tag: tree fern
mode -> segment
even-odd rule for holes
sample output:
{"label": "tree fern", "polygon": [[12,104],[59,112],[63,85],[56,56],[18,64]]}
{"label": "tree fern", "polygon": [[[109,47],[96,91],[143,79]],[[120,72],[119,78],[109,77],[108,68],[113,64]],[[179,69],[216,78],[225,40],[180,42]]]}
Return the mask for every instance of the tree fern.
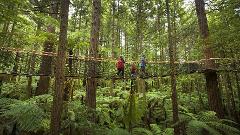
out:
{"label": "tree fern", "polygon": [[163,135],[173,135],[174,133],[174,129],[172,128],[166,128],[164,132],[163,131]]}
{"label": "tree fern", "polygon": [[187,134],[190,135],[204,135],[206,132],[211,135],[225,134],[234,135],[240,134],[240,131],[236,128],[234,127],[238,127],[238,124],[230,120],[220,119],[216,117],[216,113],[212,111],[207,111],[205,112],[200,112],[199,114],[185,113],[180,113],[184,116],[188,116],[186,117],[181,117],[181,119],[185,119],[185,123],[187,123]]}
{"label": "tree fern", "polygon": [[216,129],[223,132],[227,135],[239,135],[240,134],[240,130],[236,129],[238,128],[232,127],[231,126],[218,122],[213,122],[215,121],[211,122],[207,122],[208,125],[215,128]]}
{"label": "tree fern", "polygon": [[206,122],[211,121],[215,121],[219,120],[216,115],[217,114],[213,111],[208,111],[204,112],[200,112],[197,116],[197,119],[200,121]]}
{"label": "tree fern", "polygon": [[161,135],[162,131],[160,127],[158,126],[160,125],[154,124],[150,124],[151,130],[154,135]]}
{"label": "tree fern", "polygon": [[220,119],[220,121],[221,123],[226,124],[230,126],[236,127],[240,127],[240,125],[237,123],[231,120],[227,119]]}
{"label": "tree fern", "polygon": [[110,131],[106,134],[109,135],[130,135],[130,133],[126,130],[120,128],[116,128],[112,130],[108,130]]}
{"label": "tree fern", "polygon": [[210,134],[211,135],[221,135],[221,133],[220,133],[216,130],[213,128],[209,126],[205,123],[200,121],[194,120],[193,120],[189,122],[187,128],[187,135],[202,135],[206,134],[206,132]]}
{"label": "tree fern", "polygon": [[1,117],[3,117],[8,118],[17,123],[21,130],[27,131],[31,131],[35,132],[39,130],[48,130],[49,124],[50,123],[48,118],[42,109],[40,108],[35,104],[34,104],[27,102],[23,101],[15,104],[11,104],[8,109],[1,110]]}
{"label": "tree fern", "polygon": [[9,98],[0,98],[0,107],[1,109],[5,109],[9,108],[9,105],[12,104],[20,103],[22,101],[18,100]]}
{"label": "tree fern", "polygon": [[150,131],[144,128],[134,128],[132,131],[132,135],[152,135],[154,134]]}

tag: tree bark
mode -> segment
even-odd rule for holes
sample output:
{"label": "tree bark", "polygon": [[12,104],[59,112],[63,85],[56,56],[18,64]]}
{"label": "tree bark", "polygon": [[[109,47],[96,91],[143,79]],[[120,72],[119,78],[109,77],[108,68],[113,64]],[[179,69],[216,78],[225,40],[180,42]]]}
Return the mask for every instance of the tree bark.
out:
{"label": "tree bark", "polygon": [[[90,57],[92,57],[97,58],[98,56],[99,35],[100,28],[100,24],[101,6],[101,0],[92,0],[93,7],[92,10],[92,25],[91,30],[90,49]],[[90,78],[87,78],[86,95],[86,105],[90,108],[94,110],[96,109],[96,95],[97,81],[95,77],[97,74],[97,63],[94,61],[88,63],[88,77]],[[91,121],[94,122],[95,122],[95,116],[92,112],[92,116]]]}
{"label": "tree bark", "polygon": [[227,95],[229,99],[230,104],[229,104],[228,108],[229,106],[231,114],[229,115],[232,115],[235,120],[238,121],[238,116],[235,103],[234,99],[234,95],[233,90],[234,92],[232,85],[231,78],[229,74],[230,73],[226,73],[225,75],[227,87],[229,89],[225,90],[227,91]]}
{"label": "tree bark", "polygon": [[[235,76],[236,82],[238,94],[238,99],[240,102],[240,79],[238,78],[240,78],[238,73],[236,71]],[[240,109],[240,103],[238,108]],[[240,121],[240,117],[239,115],[239,119]]]}
{"label": "tree bark", "polygon": [[138,54],[143,52],[143,43],[142,45],[143,39],[143,31],[142,33],[143,25],[143,5],[144,1],[142,0],[138,0],[137,3],[137,10],[136,25],[136,37],[137,35],[136,40],[137,38],[136,43],[137,43],[135,47],[135,52],[134,59],[137,59],[137,55],[138,56],[140,55]]}
{"label": "tree bark", "polygon": [[129,51],[128,41],[128,37],[127,30],[124,34],[125,40],[124,38],[125,42],[124,40],[125,44],[125,60],[128,61],[128,59],[129,53],[128,55]]}
{"label": "tree bark", "polygon": [[113,0],[112,3],[112,46],[111,47],[112,51],[111,49],[112,53],[111,51],[112,58],[115,58],[115,50],[114,52],[115,44],[115,6],[116,8],[115,4],[115,0]]}
{"label": "tree bark", "polygon": [[[42,56],[42,62],[41,62],[39,74],[47,75],[45,76],[40,76],[39,83],[38,81],[38,86],[37,86],[35,95],[40,95],[48,93],[48,91],[50,83],[50,77],[52,68],[52,64],[53,58],[50,56]],[[44,43],[44,52],[53,52],[54,48],[54,43],[53,39],[49,36]],[[57,2],[59,0],[52,0],[51,2],[51,6],[50,8],[51,12],[56,13],[58,12],[58,7],[59,9]],[[48,32],[53,34],[54,32],[55,34],[55,27],[51,25],[49,25],[47,29]],[[50,14],[50,16],[56,19],[57,19],[57,14]]]}
{"label": "tree bark", "polygon": [[58,135],[60,134],[61,126],[61,118],[63,102],[63,94],[65,77],[64,70],[66,59],[66,54],[67,38],[68,18],[69,7],[70,1],[68,0],[61,0],[60,7],[61,8],[60,13],[60,29],[59,42],[57,56],[56,67],[55,82],[55,86],[53,98],[53,103],[51,115],[51,125],[50,123],[51,128],[50,129],[51,135]]}
{"label": "tree bark", "polygon": [[[28,71],[30,75],[26,77],[28,78],[27,88],[28,96],[29,98],[32,97],[33,94],[32,89],[32,78],[31,74],[33,74],[35,65],[36,55],[37,54],[32,54],[32,56],[29,61],[29,64]],[[40,32],[41,26],[39,22],[37,25],[37,29],[36,36],[40,35],[39,34],[39,30]],[[34,49],[37,49],[37,45],[35,45]]]}
{"label": "tree bark", "polygon": [[215,70],[215,63],[209,59],[213,57],[213,53],[212,49],[211,49],[208,41],[209,33],[208,25],[205,10],[204,0],[195,0],[196,10],[197,15],[198,19],[199,28],[204,45],[203,50],[204,55],[206,60],[207,60],[205,63],[205,68],[207,69],[205,73],[206,84],[208,96],[208,102],[211,110],[216,112],[218,117],[223,119],[224,115],[222,100],[220,92],[218,86],[217,74]]}
{"label": "tree bark", "polygon": [[20,59],[20,54],[21,53],[17,52],[14,60],[14,65],[12,71],[13,74],[17,74],[17,73],[19,69],[19,64],[18,66]]}
{"label": "tree bark", "polygon": [[[168,30],[168,34],[169,50],[170,61],[171,75],[171,84],[172,94],[171,98],[172,100],[173,116],[173,123],[177,123],[179,121],[178,110],[177,92],[176,87],[176,68],[174,63],[175,61],[175,53],[176,53],[174,48],[174,44],[172,38],[172,31],[170,19],[170,13],[169,0],[166,0],[166,10],[167,16]],[[174,135],[180,135],[180,130],[179,126],[176,125],[174,128]]]}
{"label": "tree bark", "polygon": [[[163,16],[162,13],[163,15],[162,10],[160,5],[159,7],[157,9],[157,19],[156,17],[157,21],[156,19],[157,23],[157,28],[156,28],[158,33],[158,37],[159,47],[160,51],[159,49],[160,55],[160,61],[163,61],[164,59],[163,47],[161,35],[162,35],[162,29],[163,29],[162,25],[163,25],[161,21],[161,16]],[[158,4],[161,5],[163,3],[160,1],[159,0]]]}
{"label": "tree bark", "polygon": [[[48,89],[50,84],[50,77],[51,73],[52,65],[53,58],[50,56],[42,56],[42,62],[41,62],[39,74],[47,75],[45,76],[40,76],[40,77],[36,91],[35,95],[37,96],[40,95],[48,93]],[[45,41],[44,44],[44,52],[51,52],[53,51],[53,47],[54,43],[53,42],[49,40],[50,41]]]}

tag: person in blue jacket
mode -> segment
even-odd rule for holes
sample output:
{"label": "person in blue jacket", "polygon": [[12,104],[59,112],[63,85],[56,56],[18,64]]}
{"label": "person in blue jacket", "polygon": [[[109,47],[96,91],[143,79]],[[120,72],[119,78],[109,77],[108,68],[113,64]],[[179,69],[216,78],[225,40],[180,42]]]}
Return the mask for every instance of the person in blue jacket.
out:
{"label": "person in blue jacket", "polygon": [[146,62],[145,55],[142,55],[140,59],[140,66],[141,72],[145,74],[146,64]]}

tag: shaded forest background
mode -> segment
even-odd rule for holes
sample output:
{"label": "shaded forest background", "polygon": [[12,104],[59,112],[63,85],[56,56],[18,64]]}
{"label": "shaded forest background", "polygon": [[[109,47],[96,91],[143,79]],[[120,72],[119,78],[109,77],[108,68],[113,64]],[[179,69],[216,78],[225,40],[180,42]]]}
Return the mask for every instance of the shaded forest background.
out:
{"label": "shaded forest background", "polygon": [[[31,135],[52,134],[57,135],[61,133],[65,135],[94,134],[125,135],[130,134],[155,135],[181,134],[186,135],[213,135],[217,134],[230,135],[240,134],[240,83],[239,64],[240,50],[239,46],[240,40],[240,0],[197,0],[193,1],[171,0],[70,0],[0,0],[0,113],[0,134],[6,135],[11,134]],[[147,64],[146,71],[148,75],[144,77],[130,78],[130,64],[134,62],[138,66],[141,55],[146,56]],[[116,74],[116,61],[119,56],[123,56],[126,62],[125,67],[125,78],[119,78]],[[195,67],[190,63],[197,63],[203,61],[201,72],[196,72]],[[183,66],[188,61],[189,65]]]}

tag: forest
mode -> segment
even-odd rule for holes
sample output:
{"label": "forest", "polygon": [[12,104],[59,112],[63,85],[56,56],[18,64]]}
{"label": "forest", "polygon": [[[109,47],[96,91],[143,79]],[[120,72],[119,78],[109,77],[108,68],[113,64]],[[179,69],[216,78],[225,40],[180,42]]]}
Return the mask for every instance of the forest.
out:
{"label": "forest", "polygon": [[0,135],[240,135],[240,0],[235,0],[0,0]]}

